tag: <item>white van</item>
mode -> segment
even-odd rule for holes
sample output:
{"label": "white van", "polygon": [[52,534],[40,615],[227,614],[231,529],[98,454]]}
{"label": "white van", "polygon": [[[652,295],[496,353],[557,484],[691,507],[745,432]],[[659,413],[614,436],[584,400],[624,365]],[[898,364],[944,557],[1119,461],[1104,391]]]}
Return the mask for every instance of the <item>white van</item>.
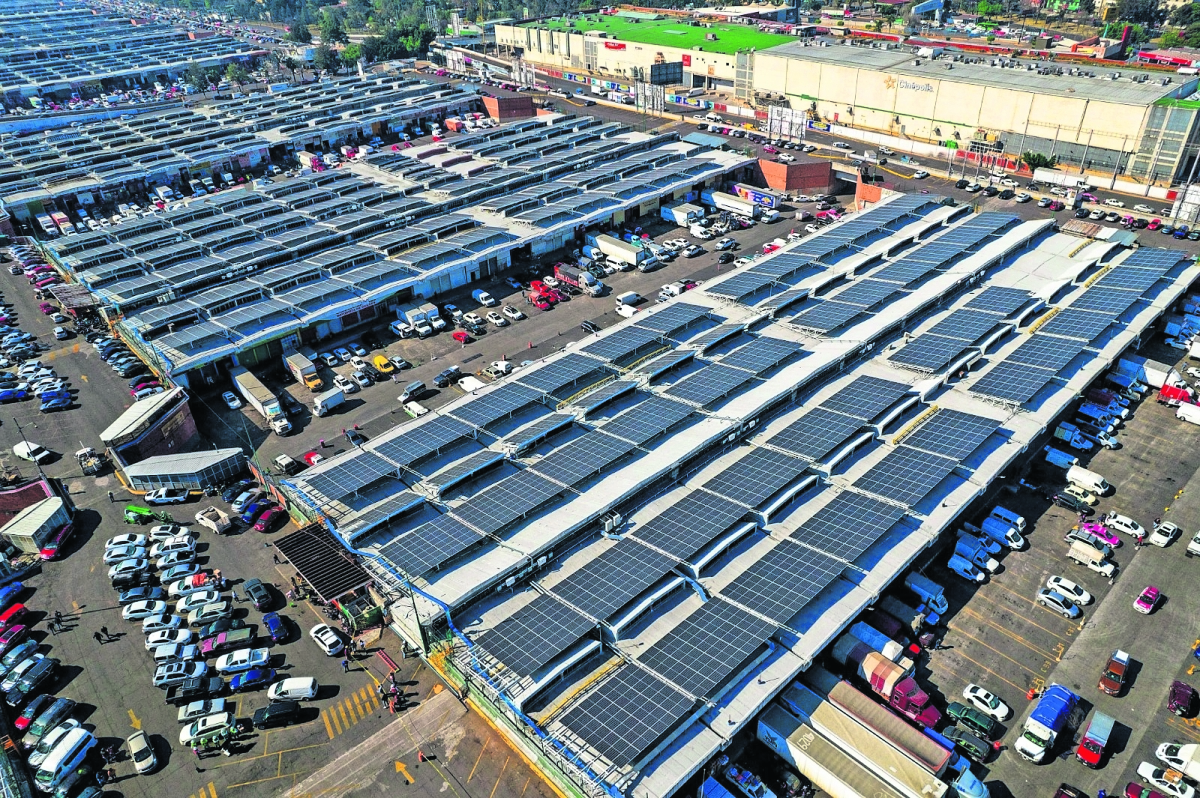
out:
{"label": "white van", "polygon": [[289,700],[293,701],[312,700],[316,697],[319,689],[318,681],[312,677],[291,677],[274,684],[268,689],[267,696],[269,701],[273,702]]}
{"label": "white van", "polygon": [[53,792],[67,775],[71,774],[83,761],[87,754],[97,743],[96,738],[84,728],[76,728],[69,732],[54,748],[35,774],[35,785],[43,792]]}
{"label": "white van", "polygon": [[1076,465],[1070,467],[1067,471],[1067,481],[1098,495],[1105,495],[1111,491],[1111,486],[1102,475]]}
{"label": "white van", "polygon": [[1177,409],[1175,414],[1178,419],[1195,424],[1200,425],[1200,405],[1182,404]]}
{"label": "white van", "polygon": [[1018,532],[1025,533],[1026,527],[1026,522],[1024,518],[1016,513],[1001,506],[996,506],[991,511],[990,516],[1017,529]]}

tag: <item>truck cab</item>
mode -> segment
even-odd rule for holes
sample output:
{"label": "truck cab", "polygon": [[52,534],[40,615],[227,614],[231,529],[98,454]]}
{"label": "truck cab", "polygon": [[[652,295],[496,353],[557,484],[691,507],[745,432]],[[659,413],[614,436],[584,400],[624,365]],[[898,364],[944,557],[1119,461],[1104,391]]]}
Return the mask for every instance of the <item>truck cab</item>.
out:
{"label": "truck cab", "polygon": [[1076,752],[1077,758],[1086,766],[1093,769],[1099,768],[1104,758],[1105,750],[1116,722],[1112,717],[1097,711],[1082,736]]}

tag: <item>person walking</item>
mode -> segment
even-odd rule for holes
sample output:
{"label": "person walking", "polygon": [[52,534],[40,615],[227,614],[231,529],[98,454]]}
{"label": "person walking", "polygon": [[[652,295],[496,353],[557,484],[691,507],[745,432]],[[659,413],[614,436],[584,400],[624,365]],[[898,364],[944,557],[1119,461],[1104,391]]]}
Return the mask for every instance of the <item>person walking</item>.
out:
{"label": "person walking", "polygon": [[98,632],[94,632],[93,637],[97,643],[103,645],[105,641],[102,636],[100,632],[96,631]]}
{"label": "person walking", "polygon": [[57,625],[61,626],[63,618],[63,614],[59,611],[56,610],[54,614],[54,620]]}
{"label": "person walking", "polygon": [[273,553],[273,556],[274,564],[279,565],[277,564],[282,564],[282,560],[280,558],[277,553]]}
{"label": "person walking", "polygon": [[115,496],[113,492],[112,491],[108,491],[108,497],[110,504],[115,502]]}
{"label": "person walking", "polygon": [[348,672],[349,668],[349,660],[344,658],[341,663],[344,673]]}
{"label": "person walking", "polygon": [[106,642],[112,639],[112,636],[106,626],[102,626],[100,629],[101,634],[104,636]]}

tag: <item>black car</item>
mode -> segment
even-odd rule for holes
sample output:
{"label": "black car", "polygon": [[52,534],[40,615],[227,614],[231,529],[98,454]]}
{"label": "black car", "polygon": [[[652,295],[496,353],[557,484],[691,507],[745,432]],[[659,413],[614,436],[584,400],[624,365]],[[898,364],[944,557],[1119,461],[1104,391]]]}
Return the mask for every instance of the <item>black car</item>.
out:
{"label": "black car", "polygon": [[1010,189],[1004,189],[996,196],[1000,199],[1005,200],[1009,200],[1013,199],[1016,195],[1014,191]]}
{"label": "black car", "polygon": [[128,380],[128,385],[131,390],[137,387],[137,385],[156,380],[153,376],[143,371]]}
{"label": "black car", "polygon": [[166,600],[166,591],[159,587],[138,587],[122,592],[118,599],[118,604],[123,606],[129,604],[139,601],[148,600]]}
{"label": "black car", "polygon": [[1092,508],[1080,500],[1067,494],[1055,494],[1052,498],[1052,502],[1058,506],[1063,507],[1076,513],[1089,514],[1093,512]]}
{"label": "black car", "polygon": [[258,730],[287,726],[300,721],[300,704],[295,701],[278,701],[255,711],[252,717],[252,725]]}
{"label": "black car", "polygon": [[274,602],[270,589],[260,580],[256,578],[247,580],[243,585],[243,589],[254,605],[259,611],[267,610]]}
{"label": "black car", "polygon": [[140,571],[136,572],[129,572],[117,575],[111,581],[112,587],[117,590],[122,591],[126,591],[130,589],[152,585],[157,580],[145,571]]}
{"label": "black car", "polygon": [[286,415],[293,416],[298,414],[303,411],[303,406],[293,397],[287,391],[282,391],[280,396]]}
{"label": "black car", "polygon": [[955,187],[959,189],[965,189],[970,185],[970,181],[964,178],[965,179],[960,179],[955,183]]}
{"label": "black car", "polygon": [[599,327],[594,323],[590,321],[585,321],[580,324],[581,329],[588,333],[595,333],[599,332]]}
{"label": "black car", "polygon": [[735,255],[729,252],[723,252],[718,256],[717,260],[718,264],[726,264],[735,261]]}
{"label": "black car", "polygon": [[197,639],[202,641],[228,631],[232,631],[246,627],[246,622],[241,619],[224,618],[213,622],[201,628],[197,634]]}
{"label": "black car", "polygon": [[384,344],[377,333],[373,331],[369,331],[364,333],[361,340],[365,348],[371,351],[384,347]]}
{"label": "black car", "polygon": [[359,431],[351,428],[346,430],[345,435],[349,443],[353,446],[362,446],[368,439]]}
{"label": "black car", "polygon": [[223,501],[227,502],[231,502],[241,493],[248,489],[257,485],[256,481],[249,479],[243,479],[231,485],[223,490],[221,496]]}
{"label": "black car", "polygon": [[997,196],[1001,191],[993,185],[989,185],[983,189],[983,192],[986,196],[993,197]]}
{"label": "black car", "polygon": [[1088,210],[1081,208],[1076,210],[1074,214],[1075,218],[1084,219],[1088,218],[1090,214]]}
{"label": "black car", "polygon": [[1136,229],[1145,229],[1149,224],[1147,220],[1140,218],[1135,218],[1132,226]]}
{"label": "black car", "polygon": [[1161,227],[1160,227],[1158,232],[1165,235],[1173,235],[1175,231],[1175,227],[1169,224],[1165,224]]}
{"label": "black car", "polygon": [[374,382],[380,382],[383,378],[381,373],[373,366],[369,364],[364,364],[360,370],[362,371]]}
{"label": "black car", "polygon": [[225,681],[219,677],[200,677],[188,679],[178,685],[170,687],[166,690],[165,703],[177,706],[182,706],[196,700],[222,696],[227,692],[228,687]]}
{"label": "black car", "polygon": [[452,366],[437,375],[433,378],[433,384],[439,388],[445,388],[457,382],[461,377],[462,373],[458,366]]}

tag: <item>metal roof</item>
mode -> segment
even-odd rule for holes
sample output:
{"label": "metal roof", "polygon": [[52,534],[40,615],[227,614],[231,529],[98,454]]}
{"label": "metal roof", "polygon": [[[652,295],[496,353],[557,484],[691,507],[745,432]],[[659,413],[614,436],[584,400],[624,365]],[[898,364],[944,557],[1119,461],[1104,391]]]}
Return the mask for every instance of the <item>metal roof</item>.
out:
{"label": "metal roof", "polygon": [[329,602],[365,586],[371,582],[371,577],[353,558],[342,543],[334,538],[324,527],[312,525],[291,534],[277,541],[275,546],[299,572],[323,601]]}

